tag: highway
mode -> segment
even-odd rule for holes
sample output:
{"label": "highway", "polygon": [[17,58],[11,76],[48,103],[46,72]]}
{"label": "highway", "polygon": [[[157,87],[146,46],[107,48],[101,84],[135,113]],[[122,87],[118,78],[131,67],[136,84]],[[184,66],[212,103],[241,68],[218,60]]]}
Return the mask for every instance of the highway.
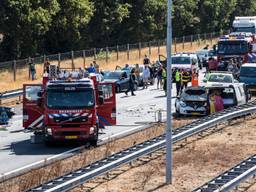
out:
{"label": "highway", "polygon": [[[30,135],[33,133],[24,133],[22,126],[22,105],[15,106],[16,115],[11,120],[6,130],[0,130],[0,174],[5,174],[11,171],[13,171],[22,167],[67,151],[78,146],[73,146],[67,145],[48,148],[43,144],[30,144]],[[110,126],[103,129],[100,135],[100,141],[106,139],[114,135],[131,130],[151,122],[155,122],[155,115],[154,111],[161,109],[162,110],[166,110],[166,98],[164,95],[164,91],[156,89],[156,86],[151,86],[147,89],[143,90],[139,89],[136,93],[136,96],[127,96],[123,93],[117,94],[117,126]],[[174,112],[174,104],[175,98],[173,98],[173,105],[172,109]],[[173,89],[173,95],[177,95],[175,89]],[[166,114],[163,112],[163,118],[166,118]],[[204,76],[200,73],[200,79]]]}

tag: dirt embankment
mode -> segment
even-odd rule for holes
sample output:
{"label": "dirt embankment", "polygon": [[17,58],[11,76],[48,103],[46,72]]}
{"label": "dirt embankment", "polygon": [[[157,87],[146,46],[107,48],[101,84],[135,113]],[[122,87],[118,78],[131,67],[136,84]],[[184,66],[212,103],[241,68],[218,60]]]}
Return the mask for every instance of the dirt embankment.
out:
{"label": "dirt embankment", "polygon": [[[247,120],[226,128],[218,132],[190,144],[174,152],[173,181],[173,185],[166,186],[164,183],[165,179],[165,156],[163,155],[155,160],[149,162],[144,165],[130,169],[118,176],[114,179],[97,185],[97,178],[94,182],[84,185],[84,189],[91,187],[92,191],[99,192],[104,192],[108,191],[115,192],[124,192],[122,191],[130,192],[145,191],[149,192],[153,191],[170,192],[188,192],[203,184],[228,169],[232,167],[244,159],[252,155],[256,152],[256,120]],[[249,191],[255,191],[255,185]],[[79,188],[73,191],[80,191]]]}

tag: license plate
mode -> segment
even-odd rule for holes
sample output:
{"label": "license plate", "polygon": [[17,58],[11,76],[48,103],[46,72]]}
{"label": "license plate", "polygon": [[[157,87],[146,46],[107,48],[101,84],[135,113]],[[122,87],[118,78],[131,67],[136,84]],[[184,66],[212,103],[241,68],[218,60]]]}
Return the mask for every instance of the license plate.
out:
{"label": "license plate", "polygon": [[192,113],[190,114],[192,115],[200,115],[200,113],[194,112]]}
{"label": "license plate", "polygon": [[77,136],[65,136],[65,139],[77,139],[79,137]]}

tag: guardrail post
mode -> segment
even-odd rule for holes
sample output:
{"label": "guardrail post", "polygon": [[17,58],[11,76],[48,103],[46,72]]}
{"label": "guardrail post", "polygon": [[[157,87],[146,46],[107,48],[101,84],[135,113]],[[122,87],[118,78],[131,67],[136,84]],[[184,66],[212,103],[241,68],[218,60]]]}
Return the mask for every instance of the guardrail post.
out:
{"label": "guardrail post", "polygon": [[151,42],[148,43],[149,49],[149,57],[151,54]]}
{"label": "guardrail post", "polygon": [[119,59],[119,46],[117,44],[116,49],[116,56],[118,62]]}
{"label": "guardrail post", "polygon": [[60,69],[61,61],[61,55],[62,54],[58,53],[58,66]]}
{"label": "guardrail post", "polygon": [[74,70],[75,69],[74,60],[74,51],[72,49],[71,54],[71,59],[72,69]]}
{"label": "guardrail post", "polygon": [[157,43],[158,49],[158,56],[160,53],[160,43],[159,39]]}
{"label": "guardrail post", "polygon": [[177,38],[175,36],[174,40],[175,52],[177,52]]}
{"label": "guardrail post", "polygon": [[14,60],[13,63],[13,80],[16,81],[16,60]]}
{"label": "guardrail post", "polygon": [[141,42],[139,42],[139,60],[141,57]]}
{"label": "guardrail post", "polygon": [[97,60],[97,51],[95,47],[94,50],[94,60]]}
{"label": "guardrail post", "polygon": [[106,53],[105,58],[106,56],[105,60],[106,58],[106,63],[108,63],[108,59],[109,55],[108,53],[109,51],[107,46],[106,49]]}
{"label": "guardrail post", "polygon": [[85,68],[86,63],[86,59],[85,50],[82,51],[83,57],[83,68]]}
{"label": "guardrail post", "polygon": [[130,46],[128,42],[127,47],[127,60],[131,59],[130,58]]}
{"label": "guardrail post", "polygon": [[183,36],[182,45],[183,51],[185,47],[185,36]]}
{"label": "guardrail post", "polygon": [[191,35],[191,48],[193,45],[193,35]]}
{"label": "guardrail post", "polygon": [[199,47],[201,43],[200,42],[200,34],[198,34],[198,45]]}

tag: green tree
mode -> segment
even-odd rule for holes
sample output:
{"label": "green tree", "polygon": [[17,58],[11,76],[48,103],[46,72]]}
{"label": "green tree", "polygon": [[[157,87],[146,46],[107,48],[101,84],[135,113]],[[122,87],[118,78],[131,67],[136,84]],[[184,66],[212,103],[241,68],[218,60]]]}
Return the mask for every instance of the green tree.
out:
{"label": "green tree", "polygon": [[54,52],[62,52],[72,50],[79,49],[84,46],[85,43],[81,41],[82,39],[81,31],[83,31],[87,26],[94,13],[94,5],[91,1],[87,0],[58,0],[60,6],[60,10],[54,17],[52,22],[52,26],[46,35],[45,40],[46,38],[45,46],[46,50],[51,53]]}
{"label": "green tree", "polygon": [[39,50],[40,44],[40,40],[43,35],[48,31],[52,21],[52,17],[59,11],[59,7],[56,0],[36,0],[38,1],[30,0],[0,0],[0,26],[1,32],[4,36],[4,40],[1,46],[3,56],[8,57],[6,58],[27,57],[33,55]]}

